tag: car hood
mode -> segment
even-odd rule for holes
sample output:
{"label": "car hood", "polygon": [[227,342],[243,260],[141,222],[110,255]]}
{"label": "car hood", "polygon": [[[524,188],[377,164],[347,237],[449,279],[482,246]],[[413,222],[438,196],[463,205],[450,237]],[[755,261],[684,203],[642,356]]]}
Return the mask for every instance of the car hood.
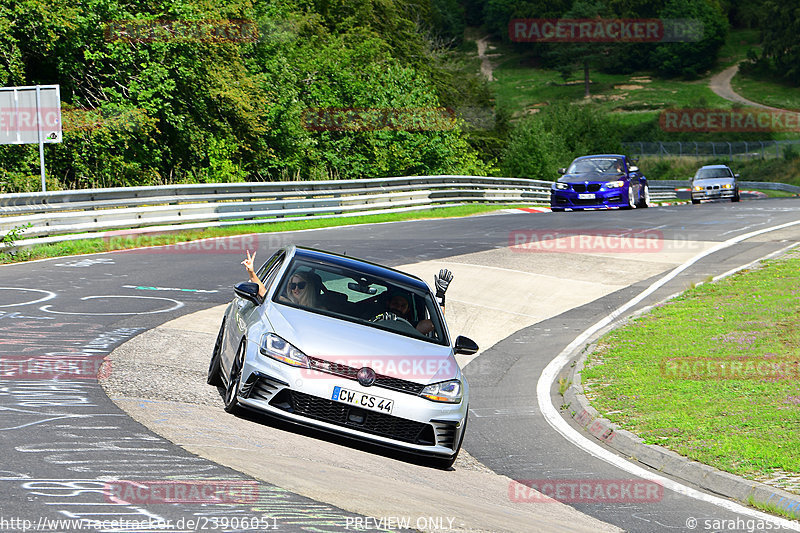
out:
{"label": "car hood", "polygon": [[371,367],[376,373],[414,382],[426,384],[459,377],[460,372],[451,347],[408,337],[371,327],[270,302],[268,314],[273,331],[299,349],[308,356],[356,368]]}
{"label": "car hood", "polygon": [[705,178],[707,179],[695,180],[692,182],[692,186],[697,185],[705,187],[718,185],[720,186],[726,184],[734,184],[736,179],[730,178]]}
{"label": "car hood", "polygon": [[604,183],[617,180],[623,179],[627,178],[624,173],[609,173],[589,172],[591,173],[571,174],[566,174],[557,181],[564,183],[582,183],[586,182],[595,183],[600,182]]}

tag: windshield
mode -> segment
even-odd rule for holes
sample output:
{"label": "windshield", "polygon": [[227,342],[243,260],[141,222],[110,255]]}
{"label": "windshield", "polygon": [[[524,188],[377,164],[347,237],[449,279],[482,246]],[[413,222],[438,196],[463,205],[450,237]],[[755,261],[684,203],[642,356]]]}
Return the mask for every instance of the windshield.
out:
{"label": "windshield", "polygon": [[700,168],[697,172],[694,178],[696,180],[708,179],[713,178],[732,178],[734,173],[728,168]]}
{"label": "windshield", "polygon": [[624,171],[624,163],[622,159],[618,158],[586,158],[573,161],[567,171],[568,174],[596,173],[620,173]]}
{"label": "windshield", "polygon": [[272,298],[275,302],[296,307],[393,332],[402,335],[442,344],[448,344],[437,304],[429,291],[398,284],[384,278],[333,265],[297,260],[287,270]]}

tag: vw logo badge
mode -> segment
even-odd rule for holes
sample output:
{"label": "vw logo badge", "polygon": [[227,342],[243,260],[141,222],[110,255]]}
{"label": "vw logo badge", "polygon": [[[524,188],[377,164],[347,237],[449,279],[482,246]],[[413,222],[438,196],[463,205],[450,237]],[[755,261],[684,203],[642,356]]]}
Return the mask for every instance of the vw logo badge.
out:
{"label": "vw logo badge", "polygon": [[376,378],[376,374],[374,370],[368,367],[362,367],[357,374],[357,379],[359,383],[363,386],[368,387],[374,384]]}

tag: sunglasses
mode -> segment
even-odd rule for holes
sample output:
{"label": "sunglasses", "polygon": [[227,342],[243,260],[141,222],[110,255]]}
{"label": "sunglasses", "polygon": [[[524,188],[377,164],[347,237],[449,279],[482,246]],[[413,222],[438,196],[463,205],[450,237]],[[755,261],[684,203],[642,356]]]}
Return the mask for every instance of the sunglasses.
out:
{"label": "sunglasses", "polygon": [[294,282],[289,283],[289,290],[292,291],[296,289],[303,290],[306,286],[307,283],[305,281],[301,281],[301,282],[294,283]]}

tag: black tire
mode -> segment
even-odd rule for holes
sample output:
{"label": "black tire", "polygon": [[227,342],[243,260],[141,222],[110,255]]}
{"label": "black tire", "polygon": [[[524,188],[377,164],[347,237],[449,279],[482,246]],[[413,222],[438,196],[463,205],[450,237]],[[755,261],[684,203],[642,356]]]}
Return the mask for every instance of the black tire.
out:
{"label": "black tire", "polygon": [[223,385],[220,374],[220,355],[224,333],[225,323],[224,318],[215,343],[208,371],[207,380],[207,384],[215,386],[219,386]]}
{"label": "black tire", "polygon": [[551,212],[563,212],[566,210],[563,208],[551,208]]}
{"label": "black tire", "polygon": [[694,205],[700,204],[700,201],[701,200],[692,198],[691,201]]}
{"label": "black tire", "polygon": [[645,208],[649,207],[650,196],[649,191],[649,186],[645,183],[643,190],[643,194],[640,194],[639,202],[637,206],[639,208]]}
{"label": "black tire", "polygon": [[740,195],[738,191],[736,191],[734,196],[732,197],[731,201],[734,202],[739,202],[740,200]]}
{"label": "black tire", "polygon": [[464,426],[461,433],[458,444],[453,454],[450,456],[442,458],[437,458],[432,460],[433,465],[438,468],[444,470],[450,469],[456,460],[463,442],[464,436],[466,434],[467,424],[469,413],[469,409],[467,406],[467,414],[463,422]]}
{"label": "black tire", "polygon": [[227,386],[225,391],[224,406],[224,410],[229,413],[237,413],[240,409],[240,405],[237,397],[240,386],[242,375],[242,369],[246,347],[246,340],[243,339],[232,364]]}

